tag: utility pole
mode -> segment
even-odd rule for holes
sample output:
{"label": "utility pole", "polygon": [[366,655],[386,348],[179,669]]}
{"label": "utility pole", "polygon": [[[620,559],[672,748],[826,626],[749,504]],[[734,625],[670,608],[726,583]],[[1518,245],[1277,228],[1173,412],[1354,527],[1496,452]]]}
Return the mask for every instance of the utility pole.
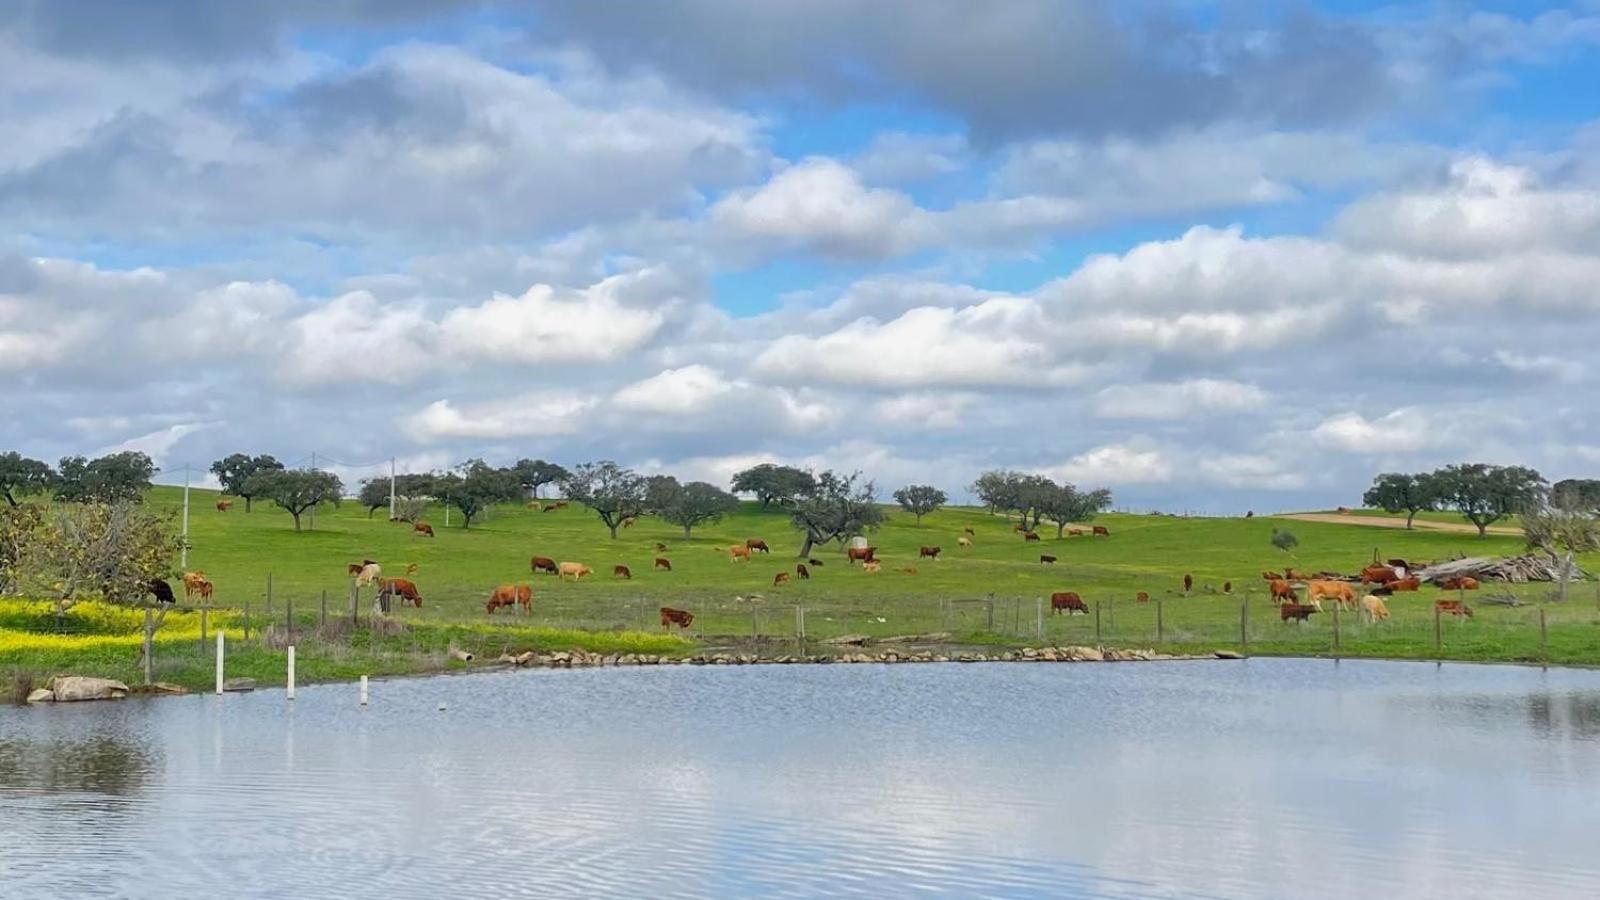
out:
{"label": "utility pole", "polygon": [[396,503],[396,462],[394,457],[391,457],[391,470],[389,508],[389,517],[392,522],[395,519],[397,510]]}
{"label": "utility pole", "polygon": [[[314,504],[310,510],[310,529],[315,530],[315,519],[316,505]],[[316,457],[316,453],[312,452],[310,457],[311,461],[311,471],[316,471],[317,466]]]}
{"label": "utility pole", "polygon": [[187,572],[187,560],[189,525],[190,477],[190,466],[186,464],[184,468],[185,478],[183,498],[182,527],[182,542],[180,552],[180,569]]}

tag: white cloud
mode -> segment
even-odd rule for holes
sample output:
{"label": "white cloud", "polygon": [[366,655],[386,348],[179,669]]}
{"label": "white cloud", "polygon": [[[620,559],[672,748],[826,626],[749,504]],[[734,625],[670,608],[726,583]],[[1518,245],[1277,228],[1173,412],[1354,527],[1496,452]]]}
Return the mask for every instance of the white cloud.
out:
{"label": "white cloud", "polygon": [[1350,453],[1369,455],[1390,455],[1420,450],[1433,444],[1438,438],[1430,420],[1412,409],[1397,409],[1376,419],[1369,419],[1358,412],[1347,412],[1329,417],[1316,426],[1310,436],[1320,444]]}
{"label": "white cloud", "polygon": [[903,428],[938,430],[954,429],[975,424],[971,419],[971,412],[980,400],[975,394],[948,392],[917,392],[900,394],[882,399],[873,404],[871,416],[875,420]]}
{"label": "white cloud", "polygon": [[305,387],[352,381],[370,381],[400,385],[415,379],[420,372],[436,364],[432,354],[433,326],[416,304],[383,305],[368,292],[353,292],[333,299],[288,323],[288,350],[276,369],[281,381]]}
{"label": "white cloud", "polygon": [[[192,422],[177,424],[100,448],[93,455],[98,456],[130,451],[142,452],[149,456],[158,467],[162,467],[173,448],[186,437],[201,430],[215,427],[217,423]],[[195,476],[198,480],[202,473],[196,472]]]}
{"label": "white cloud", "polygon": [[1148,419],[1182,419],[1218,412],[1244,412],[1262,408],[1267,403],[1268,395],[1256,385],[1221,379],[1200,378],[1174,383],[1160,383],[1110,386],[1101,390],[1095,397],[1095,409],[1098,415],[1107,418]]}
{"label": "white cloud", "polygon": [[1292,490],[1304,487],[1308,483],[1305,474],[1286,469],[1284,462],[1269,456],[1257,454],[1201,454],[1197,462],[1199,473],[1213,483],[1236,489],[1263,490]]}
{"label": "white cloud", "polygon": [[833,159],[814,156],[788,167],[757,189],[735,191],[722,198],[710,210],[711,222],[735,236],[771,240],[791,249],[806,249],[832,256],[848,258],[869,258],[896,255],[916,246],[919,211],[910,197],[892,190],[866,188],[855,171]]}
{"label": "white cloud", "polygon": [[[608,278],[585,290],[561,293],[547,285],[535,285],[519,297],[499,295],[478,306],[453,309],[439,324],[445,349],[462,360],[505,361],[527,364],[555,362],[599,362],[613,360],[636,349],[656,334],[666,319],[661,308],[640,308],[624,305],[624,300],[642,289],[661,288],[667,280],[662,273],[648,270]],[[655,298],[662,305],[670,304],[675,298],[669,295]]]}
{"label": "white cloud", "polygon": [[620,409],[640,413],[685,415],[703,412],[715,404],[749,386],[731,382],[725,374],[707,366],[697,364],[674,369],[668,369],[648,378],[624,386],[613,395],[612,404]]}
{"label": "white cloud", "polygon": [[404,431],[416,439],[427,442],[454,439],[491,439],[564,435],[576,433],[597,402],[592,398],[577,395],[543,392],[521,397],[458,406],[448,400],[439,400],[408,416],[401,423]]}
{"label": "white cloud", "polygon": [[1047,469],[1046,474],[1086,487],[1113,486],[1131,484],[1163,483],[1171,480],[1174,473],[1173,465],[1161,450],[1134,441],[1100,446],[1073,457],[1060,465]]}

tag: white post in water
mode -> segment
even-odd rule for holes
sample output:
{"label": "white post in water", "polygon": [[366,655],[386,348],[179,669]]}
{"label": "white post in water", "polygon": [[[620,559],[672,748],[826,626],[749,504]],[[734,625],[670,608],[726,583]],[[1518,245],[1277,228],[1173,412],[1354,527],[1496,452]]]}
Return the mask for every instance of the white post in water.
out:
{"label": "white post in water", "polygon": [[216,634],[215,673],[215,691],[220,696],[224,691],[224,632],[220,627]]}
{"label": "white post in water", "polygon": [[182,521],[181,532],[182,541],[180,551],[180,570],[187,570],[187,558],[189,527],[190,473],[190,467],[186,464],[184,468],[185,477],[183,499]]}
{"label": "white post in water", "polygon": [[368,675],[361,675],[359,681],[359,699],[360,705],[364,706],[368,705]]}
{"label": "white post in water", "polygon": [[295,649],[294,645],[288,645],[287,651],[286,699],[291,700],[295,700]]}

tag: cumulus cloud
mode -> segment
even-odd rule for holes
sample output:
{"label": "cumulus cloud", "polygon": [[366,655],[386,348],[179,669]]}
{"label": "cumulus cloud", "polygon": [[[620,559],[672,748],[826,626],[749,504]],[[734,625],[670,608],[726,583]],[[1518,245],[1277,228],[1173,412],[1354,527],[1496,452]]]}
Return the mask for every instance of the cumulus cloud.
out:
{"label": "cumulus cloud", "polygon": [[923,215],[909,197],[894,190],[867,188],[853,170],[836,160],[811,157],[783,170],[758,189],[735,191],[718,201],[709,212],[712,223],[737,238],[766,239],[788,249],[802,249],[844,258],[877,258],[907,252],[922,243]]}
{"label": "cumulus cloud", "polygon": [[[608,361],[634,350],[657,333],[664,320],[664,310],[626,306],[623,300],[663,281],[662,272],[647,271],[610,277],[585,290],[562,294],[547,285],[535,285],[519,297],[497,296],[479,306],[455,308],[444,317],[439,327],[445,349],[458,357],[523,363]],[[656,297],[661,305],[672,303],[673,297]]]}
{"label": "cumulus cloud", "polygon": [[451,439],[495,439],[551,436],[573,434],[580,428],[584,418],[597,404],[595,398],[578,395],[543,392],[516,398],[460,405],[444,399],[435,401],[405,418],[401,423],[407,432],[424,441],[437,441]]}
{"label": "cumulus cloud", "polygon": [[1312,439],[1345,452],[1370,455],[1388,455],[1416,451],[1429,446],[1438,440],[1438,434],[1429,428],[1430,422],[1420,417],[1415,410],[1399,409],[1372,420],[1357,412],[1348,412],[1328,417],[1311,431]]}
{"label": "cumulus cloud", "polygon": [[1096,447],[1074,456],[1063,463],[1046,469],[1047,474],[1084,486],[1113,486],[1135,484],[1163,483],[1172,479],[1174,472],[1172,463],[1160,449],[1137,442],[1126,442]]}
{"label": "cumulus cloud", "polygon": [[1168,384],[1113,385],[1099,391],[1095,397],[1095,409],[1098,415],[1109,418],[1152,419],[1179,419],[1219,412],[1241,412],[1261,409],[1267,402],[1269,396],[1256,385],[1220,379],[1203,378]]}

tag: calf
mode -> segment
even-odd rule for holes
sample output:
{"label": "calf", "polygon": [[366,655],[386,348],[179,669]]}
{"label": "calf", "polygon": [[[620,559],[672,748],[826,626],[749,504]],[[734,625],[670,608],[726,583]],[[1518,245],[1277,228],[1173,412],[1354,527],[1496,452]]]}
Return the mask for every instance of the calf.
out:
{"label": "calf", "polygon": [[748,550],[755,552],[770,553],[770,549],[764,540],[756,538],[748,539],[745,544]]}
{"label": "calf", "polygon": [[1053,564],[1057,562],[1057,557],[1052,555],[1045,554],[1041,554],[1038,561],[1042,564]]}
{"label": "calf", "polygon": [[1448,614],[1458,617],[1473,617],[1473,611],[1471,607],[1458,600],[1437,600],[1434,607],[1438,613]]}
{"label": "calf", "polygon": [[969,548],[973,546],[973,539],[964,535],[958,538],[958,546],[964,548]]}
{"label": "calf", "polygon": [[370,563],[362,567],[356,578],[357,588],[380,582],[382,577],[381,572],[381,567],[375,563]]}
{"label": "calf", "polygon": [[876,560],[867,560],[863,562],[863,571],[870,573],[876,573],[880,571],[881,565],[880,561]]}
{"label": "calf", "polygon": [[812,567],[822,567],[825,563],[821,560],[816,558],[808,558],[807,563]]}
{"label": "calf", "polygon": [[1070,615],[1079,613],[1088,614],[1088,607],[1077,592],[1055,592],[1050,597],[1052,615],[1065,611]]}
{"label": "calf", "polygon": [[1098,536],[1109,536],[1109,530],[1104,526],[1095,525],[1097,526],[1092,526],[1092,534]]}
{"label": "calf", "polygon": [[809,580],[811,576],[809,570],[805,564],[801,563],[796,565],[796,573],[801,580]]}
{"label": "calf", "polygon": [[1397,579],[1386,585],[1390,590],[1395,592],[1418,591],[1421,585],[1421,581],[1418,577],[1413,575],[1402,579]]}
{"label": "calf", "polygon": [[1067,530],[1067,534],[1074,537],[1083,536],[1086,532],[1081,528],[1071,528]]}
{"label": "calf", "polygon": [[216,511],[227,513],[233,505],[233,501],[221,500],[217,500],[215,505]]}
{"label": "calf", "polygon": [[512,609],[520,603],[526,611],[531,611],[531,588],[525,585],[503,584],[493,590],[485,605],[487,614],[492,614],[501,608]]}
{"label": "calf", "polygon": [[1135,598],[1136,603],[1146,603],[1150,602],[1150,595],[1145,591],[1137,591]]}
{"label": "calf", "polygon": [[628,566],[619,564],[613,566],[613,574],[615,578],[627,579],[631,580],[631,571]]}
{"label": "calf", "polygon": [[1390,614],[1385,602],[1382,598],[1373,594],[1368,594],[1362,598],[1361,603],[1362,617],[1370,622],[1390,619]]}
{"label": "calf", "polygon": [[1193,583],[1193,579],[1192,574],[1186,573],[1183,577],[1183,590],[1186,595],[1192,591]]}
{"label": "calf", "polygon": [[926,558],[937,560],[943,548],[936,546],[921,546],[919,550],[919,559]]}
{"label": "calf", "polygon": [[1361,572],[1361,581],[1363,585],[1372,584],[1385,585],[1400,579],[1395,569],[1386,565],[1372,564],[1363,568]]}
{"label": "calf", "polygon": [[574,581],[581,580],[582,577],[593,574],[592,569],[585,564],[574,562],[562,562],[558,564],[558,578],[562,580],[571,575]]}
{"label": "calf", "polygon": [[1302,622],[1308,621],[1311,614],[1320,611],[1313,605],[1294,603],[1290,602],[1280,606],[1280,617],[1283,622],[1294,620]]}
{"label": "calf", "polygon": [[1025,542],[1037,542],[1041,540],[1039,535],[1035,532],[1031,531],[1026,531],[1023,535]]}
{"label": "calf", "polygon": [[1290,583],[1283,579],[1274,579],[1269,582],[1269,588],[1272,602],[1277,603],[1281,602],[1294,603],[1298,602],[1298,596]]}
{"label": "calf", "polygon": [[431,525],[425,522],[418,521],[413,524],[413,535],[423,535],[431,538],[435,537],[434,530]]}
{"label": "calf", "polygon": [[691,626],[695,616],[690,612],[662,606],[659,610],[661,624],[664,630],[670,630],[671,625],[676,625],[682,629],[686,629]]}
{"label": "calf", "polygon": [[552,559],[540,556],[533,556],[530,561],[530,570],[534,573],[545,572],[559,576],[559,571],[556,562]]}
{"label": "calf", "polygon": [[668,571],[672,571],[671,561],[663,557],[656,557],[654,560],[654,569]]}
{"label": "calf", "polygon": [[1283,574],[1269,571],[1263,571],[1261,574],[1262,579],[1268,581],[1281,580],[1285,580]]}
{"label": "calf", "polygon": [[786,572],[780,572],[775,575],[773,581],[773,586],[775,587],[786,584],[790,581],[790,573]]}
{"label": "calf", "polygon": [[1442,590],[1477,590],[1480,584],[1478,579],[1470,576],[1456,576],[1443,579],[1437,584]]}
{"label": "calf", "polygon": [[742,561],[748,561],[751,554],[750,548],[746,546],[734,546],[729,548],[730,557],[731,561],[737,562]]}

